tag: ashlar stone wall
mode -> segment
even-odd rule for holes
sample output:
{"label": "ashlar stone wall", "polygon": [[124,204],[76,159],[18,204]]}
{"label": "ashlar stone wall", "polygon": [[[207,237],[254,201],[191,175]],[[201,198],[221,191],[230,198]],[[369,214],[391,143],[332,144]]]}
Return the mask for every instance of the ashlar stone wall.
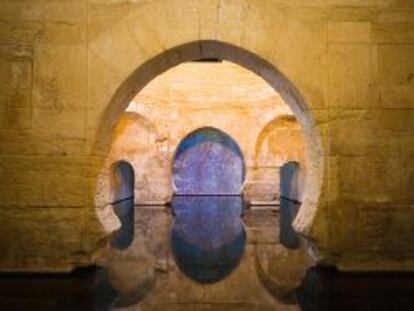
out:
{"label": "ashlar stone wall", "polygon": [[111,138],[120,117],[134,96],[150,81],[165,70],[182,62],[205,57],[218,57],[232,61],[252,70],[267,80],[290,106],[303,130],[307,169],[303,204],[294,223],[295,227],[309,242],[311,252],[317,260],[347,270],[414,270],[414,205],[413,186],[414,126],[414,78],[414,2],[410,0],[205,0],[162,0],[134,1],[112,0],[68,0],[56,1],[34,0],[2,0],[0,4],[0,202],[0,269],[4,271],[67,271],[74,267],[93,263],[106,241],[102,227],[97,219],[94,202],[98,178],[109,152]]}

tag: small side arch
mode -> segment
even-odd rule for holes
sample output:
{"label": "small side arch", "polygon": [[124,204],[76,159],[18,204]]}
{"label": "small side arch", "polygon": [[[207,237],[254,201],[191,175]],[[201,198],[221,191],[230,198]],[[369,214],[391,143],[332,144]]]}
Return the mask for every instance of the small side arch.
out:
{"label": "small side arch", "polygon": [[286,247],[292,249],[296,249],[300,247],[301,242],[299,236],[292,226],[292,224],[300,208],[301,204],[300,200],[301,198],[300,165],[298,162],[292,161],[283,165],[280,172],[280,212],[279,216],[280,242]]}
{"label": "small side arch", "polygon": [[[254,148],[254,167],[259,167],[263,163],[259,163],[263,160],[261,156],[264,147],[271,135],[280,129],[296,129],[301,131],[300,125],[294,115],[287,115],[283,114],[275,117],[271,121],[266,124],[259,134],[256,141]],[[304,157],[304,143],[302,137],[301,146],[302,156],[287,154],[282,154],[282,152],[279,152],[280,160],[286,162],[294,160],[295,161],[299,161],[301,156]],[[286,143],[285,141],[281,141],[281,143]],[[266,163],[263,164],[266,165]]]}
{"label": "small side arch", "polygon": [[112,203],[115,202],[132,198],[134,197],[134,190],[135,176],[134,169],[130,163],[124,160],[119,160],[111,165],[111,180],[110,182],[112,190]]}
{"label": "small side arch", "polygon": [[135,177],[134,170],[131,164],[124,160],[120,160],[111,165],[111,185],[113,189],[113,200],[111,204],[113,207],[115,213],[119,219],[122,226],[112,234],[111,245],[118,249],[126,249],[132,242],[134,238],[134,185]]}

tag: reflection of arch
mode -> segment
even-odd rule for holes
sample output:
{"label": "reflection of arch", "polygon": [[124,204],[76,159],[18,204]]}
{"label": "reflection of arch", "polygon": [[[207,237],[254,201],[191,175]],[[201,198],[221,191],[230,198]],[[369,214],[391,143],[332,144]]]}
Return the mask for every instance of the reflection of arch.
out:
{"label": "reflection of arch", "polygon": [[149,60],[137,68],[120,84],[111,100],[102,115],[98,126],[93,149],[97,154],[108,149],[110,137],[118,118],[136,94],[150,81],[158,75],[170,68],[183,62],[200,59],[216,58],[231,61],[253,71],[267,81],[281,96],[290,107],[300,123],[306,138],[306,162],[310,164],[306,178],[306,191],[303,207],[296,220],[297,227],[304,233],[310,231],[316,212],[323,176],[323,164],[321,139],[310,111],[301,95],[294,85],[277,69],[270,63],[256,55],[242,48],[223,42],[211,40],[202,40],[188,43],[169,49]]}
{"label": "reflection of arch", "polygon": [[224,132],[218,129],[211,127],[205,127],[196,130],[187,135],[179,144],[174,154],[173,161],[173,186],[176,193],[189,195],[196,194],[240,194],[241,189],[245,176],[245,167],[243,154],[234,139]]}
{"label": "reflection of arch", "polygon": [[257,243],[254,247],[254,259],[257,276],[264,287],[270,294],[278,300],[286,304],[297,304],[296,292],[312,262],[303,248],[295,249],[288,249],[281,245],[277,245],[270,247],[264,247]]}
{"label": "reflection of arch", "polygon": [[172,202],[172,207],[176,216],[171,235],[171,246],[176,264],[185,275],[198,282],[206,284],[215,282],[225,278],[238,267],[244,252],[246,240],[246,233],[240,218],[243,210],[243,199],[239,196],[216,196],[212,197],[202,196],[185,197],[175,196]]}
{"label": "reflection of arch", "polygon": [[134,236],[134,168],[126,161],[120,160],[122,161],[115,162],[111,167],[112,178],[111,179],[111,184],[113,188],[113,203],[112,203],[115,213],[118,217],[121,223],[121,227],[113,233],[111,244],[114,247],[121,249],[125,249],[132,243]]}
{"label": "reflection of arch", "polygon": [[269,134],[270,135],[277,130],[283,128],[292,128],[299,125],[294,115],[280,115],[272,120],[263,128],[258,137],[255,145],[254,156],[254,167],[258,167],[260,164],[260,155],[265,143],[269,138]]}

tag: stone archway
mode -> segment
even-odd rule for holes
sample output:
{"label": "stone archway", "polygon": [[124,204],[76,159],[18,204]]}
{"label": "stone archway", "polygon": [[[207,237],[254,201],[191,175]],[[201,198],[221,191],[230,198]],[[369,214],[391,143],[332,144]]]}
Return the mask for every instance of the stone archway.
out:
{"label": "stone archway", "polygon": [[113,190],[113,196],[112,201],[119,201],[128,199],[134,196],[134,181],[135,177],[134,174],[134,170],[132,166],[129,162],[122,160],[116,162],[111,165],[111,172],[112,178],[111,182]]}
{"label": "stone archway", "polygon": [[[163,173],[158,168],[162,166],[161,159],[156,142],[159,136],[158,131],[154,124],[148,119],[139,113],[133,112],[124,112],[120,116],[112,134],[109,144],[108,152],[106,153],[104,163],[100,170],[97,183],[94,199],[95,206],[99,208],[117,200],[114,187],[110,183],[112,172],[112,166],[119,161],[128,162],[134,170],[135,178],[134,188],[132,191],[135,198],[139,198],[147,201],[156,197],[157,199],[160,195],[155,195],[150,191],[155,187],[154,183],[150,179],[151,186],[147,178],[150,170],[158,172],[157,176]],[[140,185],[144,183],[148,185],[143,190]]]}
{"label": "stone archway", "polygon": [[119,249],[125,249],[132,243],[134,236],[134,192],[135,174],[133,166],[128,162],[124,160],[120,160],[111,165],[111,172],[112,178],[111,182],[113,190],[112,204],[115,212],[121,223],[121,227],[113,233],[111,241],[112,246]]}
{"label": "stone archway", "polygon": [[108,147],[112,131],[119,117],[132,99],[145,85],[158,75],[170,68],[186,61],[211,58],[223,59],[237,64],[252,71],[268,82],[290,107],[301,126],[304,134],[306,147],[306,163],[310,163],[307,168],[305,186],[306,191],[303,198],[303,205],[294,223],[295,228],[305,236],[309,234],[317,211],[319,198],[321,190],[324,165],[321,139],[310,109],[298,90],[280,71],[267,61],[244,49],[227,43],[210,40],[192,42],[169,49],[149,60],[134,70],[120,85],[101,116],[94,144],[94,151],[98,153],[105,153]]}
{"label": "stone archway", "polygon": [[245,193],[248,200],[253,203],[258,202],[262,204],[278,204],[280,193],[280,175],[282,166],[286,163],[292,161],[296,161],[300,163],[302,168],[300,180],[302,185],[305,178],[306,167],[304,149],[304,141],[301,127],[294,116],[290,114],[279,114],[268,122],[260,130],[254,143],[253,166],[248,177],[246,182]]}

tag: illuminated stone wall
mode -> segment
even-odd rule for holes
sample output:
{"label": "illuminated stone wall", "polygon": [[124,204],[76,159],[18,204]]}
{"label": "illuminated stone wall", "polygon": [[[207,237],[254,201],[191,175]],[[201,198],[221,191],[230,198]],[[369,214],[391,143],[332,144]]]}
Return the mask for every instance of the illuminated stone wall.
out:
{"label": "illuminated stone wall", "polygon": [[304,200],[293,226],[312,242],[314,256],[320,261],[347,270],[414,270],[413,147],[414,41],[413,0],[297,0],[177,0],[121,1],[107,0],[17,1],[5,0],[0,3],[0,141],[1,147],[0,270],[61,271],[92,263],[106,241],[94,207],[98,179],[108,155],[112,134],[122,113],[138,91],[164,70],[183,61],[205,57],[219,57],[235,61],[265,77],[276,88],[292,108],[304,130],[307,172]]}
{"label": "illuminated stone wall", "polygon": [[[164,204],[171,200],[173,192],[222,194],[227,193],[244,193],[246,199],[253,203],[275,204],[279,197],[279,168],[288,161],[296,160],[304,164],[304,146],[300,126],[295,119],[291,110],[269,84],[260,77],[238,65],[227,62],[189,62],[173,68],[150,82],[132,101],[119,121],[112,139],[111,148],[101,178],[103,184],[108,177],[111,163],[124,159],[133,165],[136,173],[135,197],[138,204]],[[188,157],[177,159],[177,154],[190,133],[203,128],[212,128],[222,132],[240,148],[240,156],[225,161],[225,154],[219,154],[220,144],[211,149],[207,147],[204,152],[192,153]],[[188,186],[188,191],[173,188],[174,178],[181,174],[171,175],[184,163],[193,167],[185,172],[203,173],[207,176],[198,178],[197,187]],[[97,200],[99,206],[112,201],[112,190],[108,185],[99,191]],[[226,187],[218,181],[234,180],[233,188]],[[221,165],[229,170],[227,175],[220,171],[214,164]],[[216,159],[209,163],[211,156],[207,151],[215,151]],[[231,174],[230,167],[235,166]]]}
{"label": "illuminated stone wall", "polygon": [[304,147],[303,134],[300,126],[294,117],[287,115],[281,115],[269,122],[262,130],[258,136],[255,146],[254,155],[254,165],[251,174],[253,176],[252,181],[245,190],[247,197],[266,203],[278,200],[280,193],[280,168],[285,164],[292,161],[300,164],[298,184],[298,195],[294,198],[300,201],[303,199],[304,187],[304,182],[306,175],[306,165]]}

